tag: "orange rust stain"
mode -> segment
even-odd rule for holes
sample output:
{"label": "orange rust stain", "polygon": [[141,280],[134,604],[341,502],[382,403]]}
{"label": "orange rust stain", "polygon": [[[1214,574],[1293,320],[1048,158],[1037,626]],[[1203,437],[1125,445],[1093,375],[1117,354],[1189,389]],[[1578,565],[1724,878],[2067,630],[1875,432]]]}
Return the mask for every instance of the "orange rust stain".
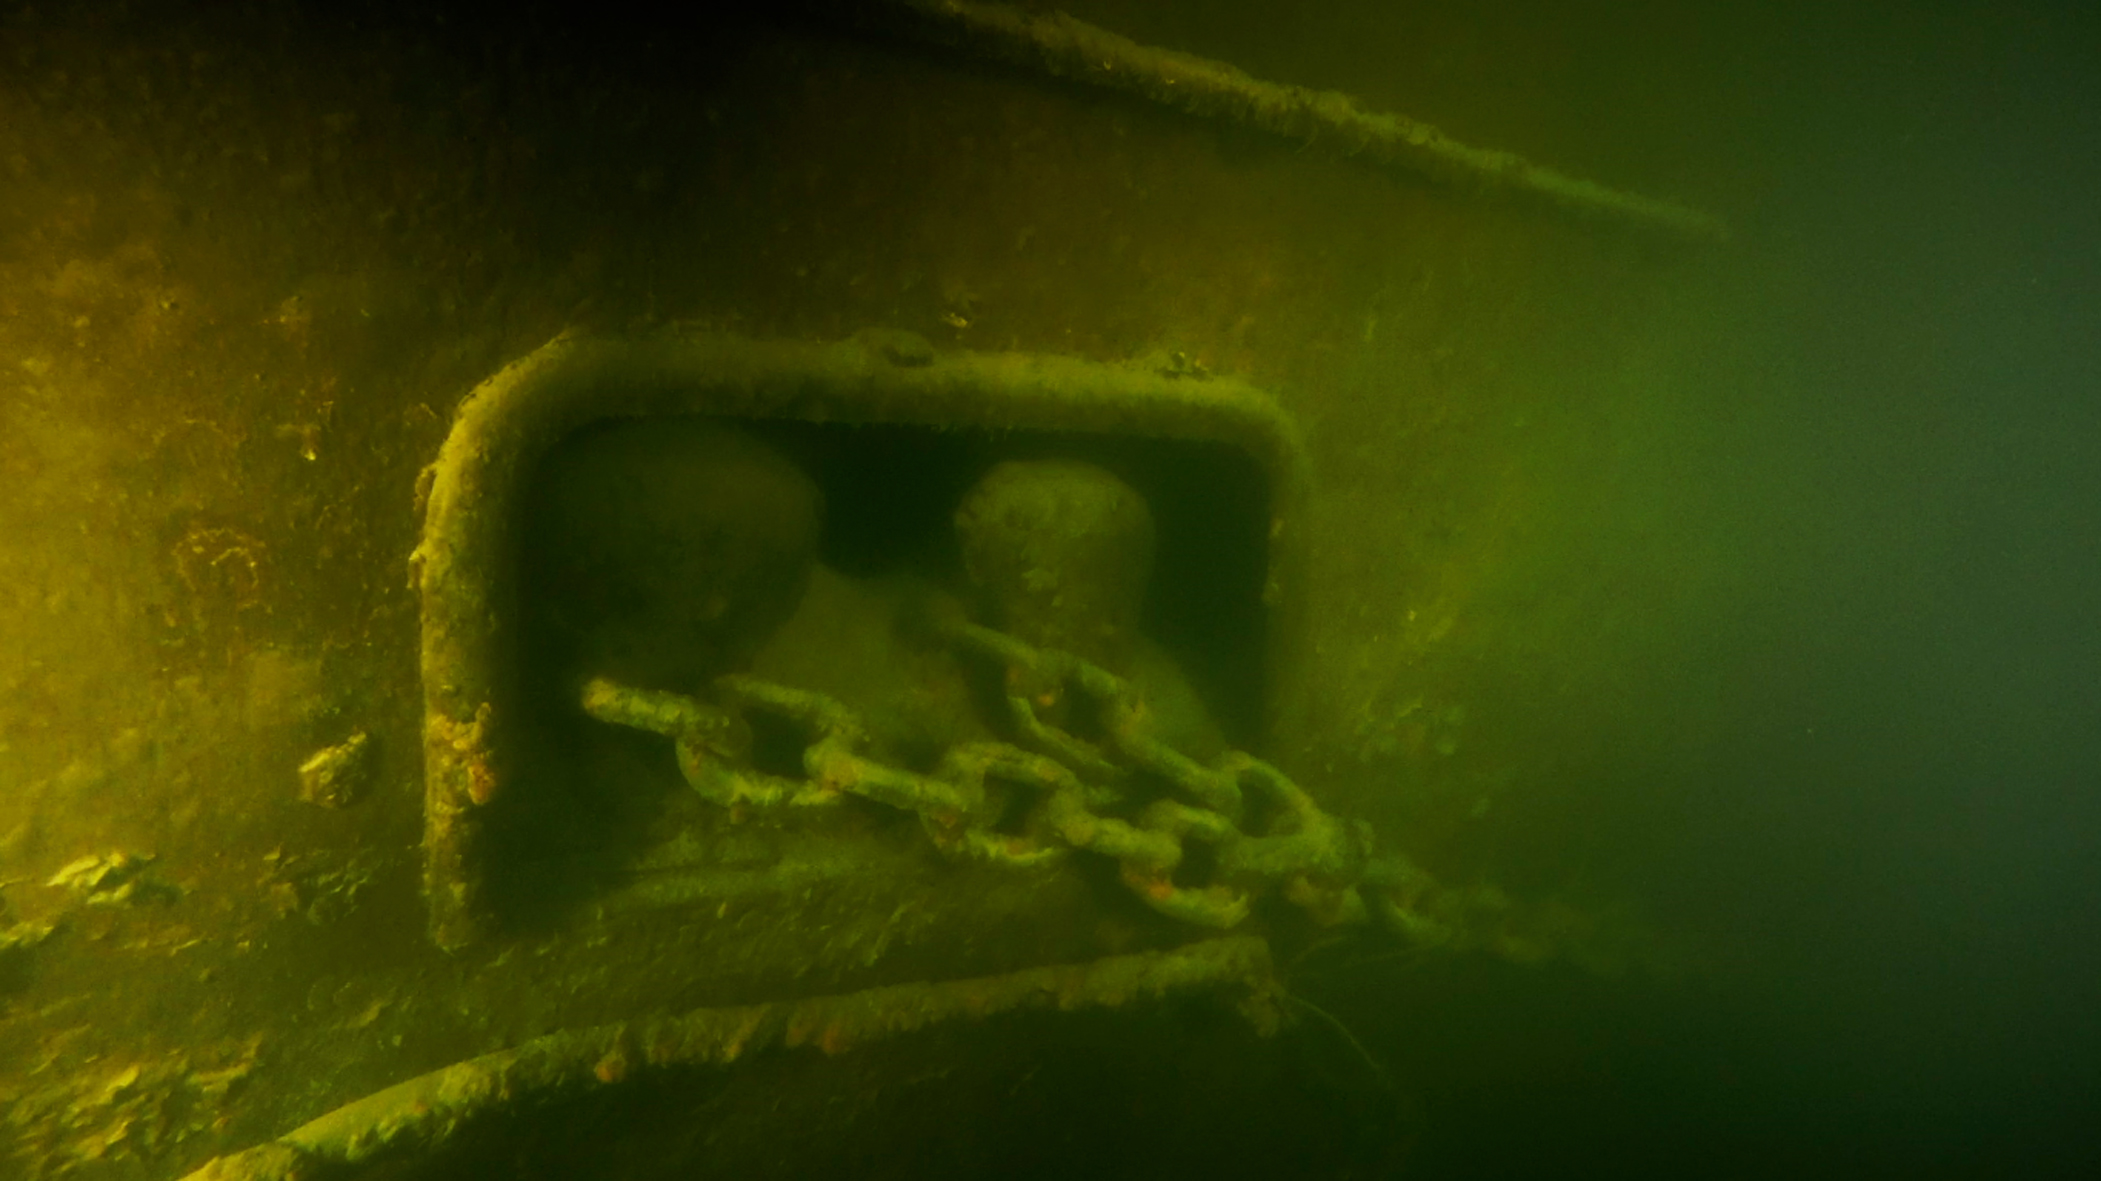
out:
{"label": "orange rust stain", "polygon": [[491,765],[487,738],[493,708],[486,702],[479,706],[472,721],[462,722],[439,716],[432,721],[430,735],[433,742],[456,756],[466,773],[468,798],[476,805],[486,805],[496,794],[500,783]]}
{"label": "orange rust stain", "polygon": [[497,779],[487,764],[485,759],[476,758],[468,763],[468,795],[475,805],[487,805],[496,793]]}

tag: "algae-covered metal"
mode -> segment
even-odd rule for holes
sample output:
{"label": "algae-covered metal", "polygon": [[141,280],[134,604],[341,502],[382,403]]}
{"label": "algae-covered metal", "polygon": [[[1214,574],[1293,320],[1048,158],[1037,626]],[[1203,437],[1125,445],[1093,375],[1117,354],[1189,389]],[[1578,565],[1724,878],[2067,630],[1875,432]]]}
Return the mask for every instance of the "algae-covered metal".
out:
{"label": "algae-covered metal", "polygon": [[1270,543],[1261,598],[1267,610],[1271,701],[1289,700],[1296,639],[1291,618],[1307,472],[1295,430],[1269,398],[1237,381],[1185,379],[1146,368],[1100,366],[1067,358],[966,353],[892,359],[881,335],[834,345],[752,341],[715,334],[673,330],[638,340],[561,338],[485,382],[464,404],[430,477],[423,538],[412,559],[422,600],[426,775],[424,857],[432,934],[441,946],[462,947],[492,920],[485,882],[491,853],[482,810],[498,806],[509,776],[502,751],[504,719],[522,708],[516,623],[525,609],[514,573],[527,482],[540,458],[564,438],[602,420],[705,415],[717,419],[912,424],[948,430],[1051,431],[1222,444],[1246,453],[1266,474],[1270,508],[1261,526]]}
{"label": "algae-covered metal", "polygon": [[[1506,700],[1565,715],[1522,631],[1482,624],[1535,501],[1528,431],[1589,436],[1594,399],[1640,357],[1659,263],[1587,227],[1473,196],[1508,185],[1677,235],[1711,231],[1701,217],[1457,145],[1422,126],[1054,17],[977,5],[901,5],[599,49],[506,26],[344,22],[290,5],[266,20],[82,4],[5,17],[11,68],[0,72],[0,363],[0,896],[0,1173],[97,1181],[204,1175],[444,1175],[449,1162],[494,1160],[548,1108],[578,1145],[670,1103],[679,1159],[765,1176],[785,1147],[881,1140],[855,1104],[925,1131],[971,1121],[1100,1150],[1129,1132],[1177,1162],[1260,1133],[1307,1159],[1357,1150],[1312,1128],[1368,1076],[1342,1039],[1270,1042],[1293,972],[1353,920],[1387,952],[1479,946],[1520,961],[1607,944],[1583,915],[1506,895],[1486,858],[1505,808],[1558,773],[1478,738]],[[1290,150],[1248,156],[1184,114],[1225,119],[1457,183],[1428,187]],[[1024,1117],[1039,1066],[1062,1101],[1130,1086],[1129,1121]],[[654,1176],[640,1159],[583,1153],[594,1176]],[[1221,995],[1256,1019],[1216,1022]]]}
{"label": "algae-covered metal", "polygon": [[1046,966],[997,977],[895,986],[856,994],[710,1010],[557,1033],[400,1083],[319,1117],[267,1144],[212,1161],[188,1176],[187,1181],[294,1181],[322,1169],[375,1164],[411,1154],[438,1155],[478,1118],[596,1088],[614,1088],[677,1068],[726,1067],[777,1047],[813,1047],[830,1056],[947,1021],[979,1021],[1016,1011],[1044,1009],[1065,1013],[1147,1004],[1178,996],[1219,994],[1260,1031],[1274,1033],[1280,1018],[1266,942],[1242,937],[1193,944],[1170,952],[1111,957],[1083,965]]}

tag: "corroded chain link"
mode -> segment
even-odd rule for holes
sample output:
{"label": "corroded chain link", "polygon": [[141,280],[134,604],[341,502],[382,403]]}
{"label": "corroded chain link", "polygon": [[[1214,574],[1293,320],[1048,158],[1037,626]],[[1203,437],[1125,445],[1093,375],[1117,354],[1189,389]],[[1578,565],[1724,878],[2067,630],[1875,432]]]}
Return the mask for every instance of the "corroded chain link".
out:
{"label": "corroded chain link", "polygon": [[[1175,919],[1213,928],[1235,927],[1262,895],[1275,890],[1325,924],[1368,918],[1359,883],[1386,886],[1404,863],[1372,860],[1370,826],[1329,816],[1283,772],[1245,752],[1230,751],[1206,766],[1150,736],[1145,703],[1122,678],[1071,654],[1033,647],[1003,633],[965,622],[942,625],[942,638],[963,655],[991,662],[1006,673],[1006,708],[1017,743],[975,742],[953,746],[928,775],[896,767],[869,756],[870,732],[853,712],[833,698],[740,674],[719,677],[710,700],[594,680],[583,688],[582,708],[594,718],[671,738],[683,778],[704,798],[733,810],[834,805],[850,795],[916,814],[932,842],[947,854],[1014,866],[1045,865],[1082,849],[1117,860],[1123,881],[1152,909]],[[803,742],[800,777],[769,774],[752,765],[752,717],[764,715],[797,731]],[[1012,812],[991,782],[1034,794],[1014,831],[1001,831],[1001,816]],[[1098,739],[1084,738],[1042,717],[1054,708],[1092,718]]]}

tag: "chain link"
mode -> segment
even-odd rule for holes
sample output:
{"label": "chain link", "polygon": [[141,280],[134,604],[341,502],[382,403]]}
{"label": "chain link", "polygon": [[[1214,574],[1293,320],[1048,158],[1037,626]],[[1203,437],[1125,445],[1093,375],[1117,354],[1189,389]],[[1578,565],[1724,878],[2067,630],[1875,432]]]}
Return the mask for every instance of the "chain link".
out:
{"label": "chain link", "polygon": [[[851,795],[915,814],[934,845],[948,855],[1019,867],[1048,865],[1080,849],[1118,861],[1122,880],[1152,909],[1180,921],[1223,930],[1240,924],[1258,899],[1274,890],[1325,925],[1371,918],[1359,885],[1385,891],[1406,884],[1409,866],[1399,859],[1373,859],[1370,825],[1333,818],[1278,768],[1236,749],[1205,766],[1151,736],[1146,704],[1121,677],[1071,654],[1034,647],[992,628],[946,621],[936,631],[955,651],[1001,670],[1012,742],[959,743],[926,775],[870,757],[870,733],[855,713],[831,697],[736,673],[715,679],[710,700],[592,679],[581,693],[584,711],[598,720],[663,735],[673,742],[682,777],[705,799],[736,811],[836,805]],[[802,741],[801,777],[773,775],[753,766],[753,717],[763,715],[794,730]],[[1014,811],[991,783],[1033,794],[1015,831],[1001,831],[1000,820]],[[1082,737],[1056,719],[1087,718],[1094,738]],[[1377,897],[1378,918],[1395,908],[1392,899]]]}

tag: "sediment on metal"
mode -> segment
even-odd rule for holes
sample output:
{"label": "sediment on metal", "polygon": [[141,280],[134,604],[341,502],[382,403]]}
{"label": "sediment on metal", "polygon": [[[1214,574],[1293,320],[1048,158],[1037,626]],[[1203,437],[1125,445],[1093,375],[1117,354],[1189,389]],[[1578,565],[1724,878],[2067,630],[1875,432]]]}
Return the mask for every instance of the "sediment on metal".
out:
{"label": "sediment on metal", "polygon": [[1140,43],[1060,12],[1026,11],[1011,5],[960,0],[887,0],[878,4],[849,6],[848,19],[1054,78],[1114,90],[1194,116],[1224,121],[1463,190],[1529,196],[1564,211],[1696,241],[1720,241],[1728,236],[1722,219],[1688,206],[1574,177],[1511,152],[1462,144],[1430,124],[1400,114],[1366,110],[1345,93],[1262,81],[1225,62]]}
{"label": "sediment on metal", "polygon": [[438,1148],[482,1118],[640,1079],[653,1069],[722,1067],[776,1048],[814,1047],[829,1055],[948,1022],[1033,1010],[1071,1011],[1120,1008],[1172,996],[1212,992],[1236,997],[1241,1012],[1266,1036],[1279,1021],[1269,948],[1261,937],[1239,936],[1191,944],[1174,950],[1110,957],[1084,964],[1040,967],[992,977],[899,985],[794,1001],[695,1010],[676,1017],[633,1021],[562,1031],[420,1075],[337,1108],[271,1142],[209,1162],[184,1181],[284,1181]]}

